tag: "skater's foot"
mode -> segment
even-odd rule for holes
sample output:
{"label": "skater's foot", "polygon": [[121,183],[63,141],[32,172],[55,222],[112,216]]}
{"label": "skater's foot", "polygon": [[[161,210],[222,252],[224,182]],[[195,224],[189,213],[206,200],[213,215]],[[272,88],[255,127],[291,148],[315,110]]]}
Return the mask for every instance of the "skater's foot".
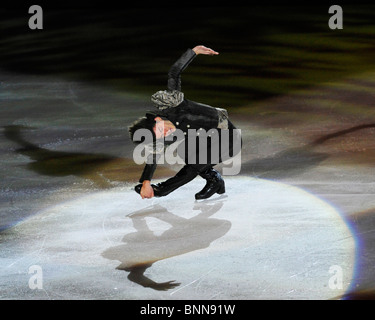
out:
{"label": "skater's foot", "polygon": [[202,173],[201,171],[200,175],[207,180],[207,182],[205,186],[199,193],[195,194],[195,198],[196,200],[200,200],[209,198],[216,193],[221,194],[225,193],[225,183],[220,174],[215,170],[211,168]]}

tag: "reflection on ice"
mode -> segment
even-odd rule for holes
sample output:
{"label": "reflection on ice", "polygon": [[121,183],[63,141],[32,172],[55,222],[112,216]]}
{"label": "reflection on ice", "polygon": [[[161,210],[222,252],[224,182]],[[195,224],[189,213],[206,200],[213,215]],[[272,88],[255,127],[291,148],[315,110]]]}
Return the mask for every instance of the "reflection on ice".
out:
{"label": "reflection on ice", "polygon": [[[137,283],[145,287],[149,287],[158,290],[164,290],[172,288],[178,284],[170,282],[163,283],[157,283],[147,278],[143,273],[157,261],[208,247],[210,243],[226,234],[230,228],[231,224],[228,220],[211,218],[211,216],[220,210],[224,204],[221,200],[213,203],[204,202],[196,203],[191,210],[198,211],[198,214],[190,218],[184,218],[167,210],[166,208],[158,204],[152,206],[144,209],[138,210],[129,214],[136,232],[129,233],[124,236],[122,240],[125,243],[108,249],[101,255],[108,259],[117,260],[121,262],[117,269],[130,272],[128,279]],[[157,236],[149,227],[145,218],[152,217],[165,222],[172,226]],[[196,231],[203,227],[205,231],[197,234]]]}

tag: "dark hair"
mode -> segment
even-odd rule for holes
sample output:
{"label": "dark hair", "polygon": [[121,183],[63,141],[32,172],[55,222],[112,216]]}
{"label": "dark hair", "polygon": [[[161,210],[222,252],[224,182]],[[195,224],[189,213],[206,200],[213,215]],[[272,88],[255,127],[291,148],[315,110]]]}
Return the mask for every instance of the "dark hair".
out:
{"label": "dark hair", "polygon": [[133,137],[135,133],[138,129],[146,129],[150,130],[153,136],[153,142],[154,140],[155,142],[156,138],[153,128],[155,126],[156,122],[152,116],[151,115],[147,115],[147,116],[142,117],[133,122],[131,126],[130,125],[128,129],[130,138],[135,144],[139,144],[143,141],[133,141]]}

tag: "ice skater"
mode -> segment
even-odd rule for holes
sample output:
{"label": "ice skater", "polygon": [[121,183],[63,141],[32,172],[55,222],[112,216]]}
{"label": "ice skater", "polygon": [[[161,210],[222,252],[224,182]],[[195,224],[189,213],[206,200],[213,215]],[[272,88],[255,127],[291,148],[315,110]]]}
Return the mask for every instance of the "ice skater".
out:
{"label": "ice skater", "polygon": [[[195,194],[195,199],[199,200],[208,198],[215,194],[225,194],[225,183],[219,172],[212,167],[233,157],[241,151],[241,140],[240,133],[228,118],[227,110],[199,103],[186,99],[181,89],[181,74],[198,54],[215,56],[219,53],[202,45],[200,45],[186,51],[172,66],[168,73],[168,81],[167,90],[157,92],[150,98],[156,107],[156,111],[149,112],[143,117],[134,122],[129,128],[130,137],[136,144],[142,141],[135,141],[135,135],[138,129],[149,129],[153,137],[152,152],[152,160],[147,162],[139,180],[140,184],[135,187],[135,191],[141,195],[142,199],[165,196],[189,182],[199,175],[206,180],[206,184],[202,190]],[[178,154],[184,161],[185,165],[175,176],[163,182],[156,184],[151,184],[151,180],[155,171],[162,151],[157,149],[158,142],[162,141],[164,146],[178,141],[182,142],[177,149]]]}

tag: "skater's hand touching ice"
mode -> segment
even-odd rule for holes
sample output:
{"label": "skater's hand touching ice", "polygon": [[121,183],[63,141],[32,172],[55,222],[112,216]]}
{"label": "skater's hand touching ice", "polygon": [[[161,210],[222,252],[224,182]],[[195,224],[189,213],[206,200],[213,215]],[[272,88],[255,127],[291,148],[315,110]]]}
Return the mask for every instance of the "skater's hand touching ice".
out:
{"label": "skater's hand touching ice", "polygon": [[144,180],[142,186],[140,193],[142,199],[149,198],[155,197],[154,196],[154,191],[149,180]]}
{"label": "skater's hand touching ice", "polygon": [[219,53],[213,50],[202,45],[198,45],[200,46],[197,46],[192,49],[197,55],[201,54],[208,55],[218,55]]}

